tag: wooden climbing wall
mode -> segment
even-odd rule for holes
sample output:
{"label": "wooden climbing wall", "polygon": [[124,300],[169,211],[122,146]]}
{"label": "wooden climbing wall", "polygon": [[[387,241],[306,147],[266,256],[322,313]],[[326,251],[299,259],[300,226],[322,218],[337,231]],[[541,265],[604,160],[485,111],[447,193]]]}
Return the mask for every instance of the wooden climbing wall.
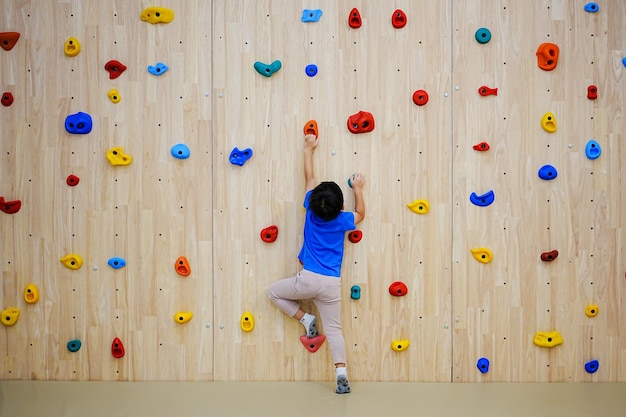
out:
{"label": "wooden climbing wall", "polygon": [[[303,215],[302,127],[310,118],[319,121],[320,144],[315,156],[316,177],[341,184],[349,209],[354,201],[346,181],[354,171],[364,171],[367,218],[360,226],[364,239],[357,244],[347,243],[342,277],[344,332],[352,381],[626,381],[623,289],[625,269],[623,167],[624,57],[626,5],[616,0],[606,2],[595,15],[582,11],[583,4],[560,1],[513,2],[484,0],[427,2],[309,1],[162,1],[177,14],[172,23],[154,26],[138,18],[151,1],[3,1],[0,30],[22,32],[13,51],[0,51],[0,89],[14,93],[14,105],[0,108],[0,197],[23,200],[21,212],[0,215],[1,308],[19,306],[22,315],[15,327],[0,326],[0,379],[252,381],[329,380],[333,375],[327,346],[312,355],[298,341],[303,329],[269,302],[265,291],[274,282],[297,272]],[[547,72],[538,69],[535,52],[540,42],[558,43],[561,53],[556,70]],[[62,126],[66,116],[81,111],[93,115],[94,130],[86,136],[69,135]],[[375,115],[374,132],[355,136],[346,130],[347,117],[363,109]],[[549,350],[532,345],[534,333],[553,330],[561,332],[564,344]],[[110,167],[104,153],[117,145],[134,158],[130,166]],[[269,79],[254,72],[253,63],[281,60],[283,68]],[[253,156],[242,166],[231,165],[228,156],[234,147],[253,149]],[[73,272],[58,262],[67,252],[83,255],[84,267]],[[487,208],[470,204],[469,195],[494,190],[495,202]],[[62,46],[70,35],[80,40],[83,51],[73,59],[64,55]],[[29,281],[39,285],[41,302],[27,305],[21,295]],[[119,60],[129,68],[113,81],[103,67],[110,58]],[[604,153],[594,162],[585,157],[584,146],[592,137],[601,144]],[[546,111],[555,113],[558,132],[546,134],[538,122]],[[555,165],[560,175],[553,181],[540,181],[536,172],[543,164]],[[494,261],[483,265],[472,258],[470,248],[489,247]],[[177,257],[187,256],[193,272],[184,279],[173,270]],[[414,215],[405,205],[419,198],[430,202],[430,213]],[[406,297],[390,297],[388,287],[394,281],[404,281],[410,290]],[[186,143],[192,156],[183,162],[170,156],[171,146]],[[278,240],[268,245],[259,238],[261,228],[278,225]],[[405,10],[409,23],[401,30],[390,26],[394,9]],[[358,31],[346,26],[351,8],[359,8],[364,24]],[[117,360],[110,355],[113,337],[123,340],[127,356]],[[241,332],[240,317],[249,310],[257,323],[251,333]],[[300,22],[303,8],[323,10],[318,23]],[[429,104],[419,108],[410,99],[416,89],[429,91]],[[473,35],[479,27],[490,28],[493,39],[478,45]],[[173,323],[177,311],[192,311],[195,317],[185,325]],[[560,256],[550,264],[539,261],[540,253],[557,248]],[[160,61],[170,70],[157,78],[145,70]],[[593,375],[584,372],[585,361],[599,359],[601,369]],[[492,362],[487,375],[477,371],[475,362],[483,356]],[[114,271],[106,262],[116,256],[126,259],[127,267]],[[476,92],[480,86],[498,87],[498,95],[483,97]],[[409,349],[394,353],[391,341],[409,339]],[[80,352],[69,353],[65,344],[73,338],[83,342]],[[583,313],[588,304],[598,304],[600,314],[590,319]],[[77,187],[68,187],[64,179],[73,173],[82,179]],[[586,87],[598,85],[598,100],[587,100]],[[117,87],[122,101],[113,105],[106,93]],[[473,151],[472,146],[484,140],[492,146],[488,152]],[[361,300],[350,300],[351,286],[361,286]],[[315,78],[305,74],[308,63],[320,67]]]}

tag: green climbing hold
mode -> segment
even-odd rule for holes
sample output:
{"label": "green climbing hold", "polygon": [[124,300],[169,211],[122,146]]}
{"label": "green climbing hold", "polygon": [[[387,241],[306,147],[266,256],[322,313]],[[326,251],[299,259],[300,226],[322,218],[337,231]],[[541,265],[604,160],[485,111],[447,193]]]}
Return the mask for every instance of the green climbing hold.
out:
{"label": "green climbing hold", "polygon": [[281,69],[282,65],[281,60],[274,60],[271,64],[267,64],[260,62],[255,62],[254,67],[257,72],[262,75],[266,77],[270,77]]}

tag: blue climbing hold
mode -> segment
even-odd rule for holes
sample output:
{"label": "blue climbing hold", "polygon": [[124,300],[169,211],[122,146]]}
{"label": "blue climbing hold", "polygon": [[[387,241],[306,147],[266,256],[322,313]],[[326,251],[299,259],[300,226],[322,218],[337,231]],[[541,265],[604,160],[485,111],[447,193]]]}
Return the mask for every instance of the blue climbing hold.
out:
{"label": "blue climbing hold", "polygon": [[601,148],[599,144],[595,140],[591,139],[587,144],[585,150],[586,157],[591,160],[595,160],[596,159],[600,156],[601,152]]}
{"label": "blue climbing hold", "polygon": [[65,122],[65,128],[69,134],[87,134],[91,132],[92,128],[92,119],[90,115],[82,112],[78,112],[78,113],[67,116]]}
{"label": "blue climbing hold", "polygon": [[115,269],[119,269],[125,267],[126,265],[126,261],[122,258],[117,257],[113,257],[108,260],[108,265]]}
{"label": "blue climbing hold", "polygon": [[147,67],[148,72],[149,72],[154,75],[159,76],[166,72],[169,68],[168,66],[163,63],[159,62],[157,64],[153,66],[151,65]]}
{"label": "blue climbing hold", "polygon": [[538,174],[539,177],[544,180],[551,180],[555,179],[558,175],[558,172],[554,166],[550,165],[544,165],[539,169]]}
{"label": "blue climbing hold", "polygon": [[470,196],[470,201],[474,204],[478,206],[484,207],[488,206],[494,202],[495,198],[494,192],[495,191],[491,190],[486,193],[482,195],[477,195],[474,191]]}
{"label": "blue climbing hold", "polygon": [[361,299],[360,298],[361,294],[361,290],[360,286],[357,285],[353,285],[351,288],[351,298],[355,300]]}
{"label": "blue climbing hold", "polygon": [[318,9],[311,10],[309,9],[304,9],[302,15],[302,19],[301,17],[302,22],[318,22],[322,15],[322,10]]}
{"label": "blue climbing hold", "polygon": [[478,359],[477,364],[478,365],[476,365],[479,371],[484,374],[488,372],[490,363],[488,359],[483,357],[483,358]]}
{"label": "blue climbing hold", "polygon": [[68,341],[67,346],[68,351],[73,352],[77,352],[81,347],[81,341],[77,339],[72,340]]}
{"label": "blue climbing hold", "polygon": [[593,3],[588,3],[584,6],[584,10],[588,12],[594,13],[598,11],[599,9],[599,7],[597,3],[595,3],[591,2]]}
{"label": "blue climbing hold", "polygon": [[176,158],[179,159],[185,159],[189,158],[190,154],[190,151],[187,145],[183,144],[175,144],[171,149],[171,155]]}
{"label": "blue climbing hold", "polygon": [[479,28],[475,33],[475,38],[478,43],[484,44],[488,43],[491,39],[491,33],[489,29],[485,28]]}
{"label": "blue climbing hold", "polygon": [[255,62],[254,65],[255,70],[260,74],[267,77],[271,77],[272,75],[280,70],[282,66],[281,60],[274,60],[270,65],[260,62]]}
{"label": "blue climbing hold", "polygon": [[305,69],[306,74],[310,77],[314,77],[317,74],[318,70],[317,66],[313,64],[309,64],[311,65],[307,65],[307,66]]}
{"label": "blue climbing hold", "polygon": [[239,150],[236,146],[231,152],[229,159],[231,163],[236,165],[243,166],[246,161],[253,155],[252,149],[248,148],[243,150]]}
{"label": "blue climbing hold", "polygon": [[623,65],[626,67],[626,58],[625,56],[622,60]]}
{"label": "blue climbing hold", "polygon": [[599,361],[597,360],[591,360],[585,364],[585,368],[586,372],[590,373],[594,373],[598,370],[599,366]]}

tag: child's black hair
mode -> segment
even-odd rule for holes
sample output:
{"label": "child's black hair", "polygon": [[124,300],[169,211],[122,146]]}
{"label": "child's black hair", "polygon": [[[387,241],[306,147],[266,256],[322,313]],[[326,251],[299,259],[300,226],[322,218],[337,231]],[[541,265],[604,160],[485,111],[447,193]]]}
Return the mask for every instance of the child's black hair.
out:
{"label": "child's black hair", "polygon": [[309,199],[309,207],[315,215],[326,221],[336,218],[340,213],[344,205],[343,194],[340,187],[335,182],[327,181],[328,182],[323,182],[313,189]]}

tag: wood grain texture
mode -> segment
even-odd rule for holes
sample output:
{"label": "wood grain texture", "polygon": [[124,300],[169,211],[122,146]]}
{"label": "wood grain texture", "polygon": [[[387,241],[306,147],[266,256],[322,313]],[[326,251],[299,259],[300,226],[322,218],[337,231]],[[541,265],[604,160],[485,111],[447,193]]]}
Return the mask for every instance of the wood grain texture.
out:
{"label": "wood grain texture", "polygon": [[[366,218],[361,243],[346,242],[342,278],[342,319],[352,381],[524,381],[625,381],[624,290],[624,164],[624,55],[626,4],[609,0],[595,15],[565,1],[492,1],[382,2],[321,0],[317,2],[166,0],[158,5],[175,10],[175,19],[167,25],[152,25],[138,18],[148,1],[11,0],[1,3],[0,30],[22,33],[13,51],[0,51],[0,89],[14,93],[14,105],[0,108],[0,196],[24,202],[20,213],[0,216],[1,308],[18,306],[23,313],[15,327],[0,326],[0,378],[50,380],[197,381],[317,381],[333,379],[332,361],[327,346],[312,355],[300,344],[301,325],[283,315],[265,296],[274,281],[297,273],[303,221],[302,129],[308,119],[318,120],[321,142],[314,158],[317,179],[335,181],[343,188],[347,210],[355,204],[346,180],[356,170],[365,173]],[[560,45],[559,65],[551,73],[538,69],[535,51],[542,41]],[[68,135],[63,126],[66,116],[81,111],[92,114],[94,129],[86,136]],[[347,118],[363,109],[374,114],[375,131],[358,136],[347,131]],[[559,330],[566,342],[552,349],[537,348],[531,341],[536,331]],[[134,158],[130,166],[111,167],[104,156],[115,145]],[[253,71],[253,63],[281,60],[283,69],[268,79]],[[234,147],[253,149],[254,155],[243,167],[230,164],[229,156]],[[497,194],[493,206],[472,206],[468,195],[492,190]],[[40,286],[40,303],[27,306],[21,294],[30,281]],[[129,67],[118,79],[110,80],[103,64],[114,58]],[[74,272],[58,262],[67,253],[79,253],[86,263]],[[491,264],[476,263],[469,249],[484,246],[495,253]],[[63,55],[63,44],[72,35],[81,41],[82,53],[72,58]],[[554,112],[559,128],[553,135],[543,131],[539,122],[545,112]],[[585,158],[584,144],[594,137],[604,152],[595,162]],[[560,175],[553,181],[540,181],[536,171],[544,164],[554,164]],[[280,229],[276,243],[262,243],[258,232],[273,223]],[[405,205],[420,198],[432,205],[427,215],[413,214]],[[193,272],[185,279],[174,271],[177,257],[187,256]],[[319,8],[324,12],[318,23],[301,23],[303,8]],[[245,311],[253,312],[257,325],[251,333],[242,332],[239,321]],[[392,297],[387,290],[393,281],[404,281],[410,290],[406,297]],[[191,148],[189,160],[173,159],[169,149],[180,142]],[[112,338],[121,338],[128,353],[120,360],[110,356]],[[406,28],[393,29],[390,18],[398,7],[408,15]],[[360,10],[364,26],[355,30],[346,24],[353,6]],[[492,41],[481,46],[473,37],[479,26],[491,29]],[[418,88],[429,92],[429,104],[418,108],[410,98]],[[183,326],[173,322],[176,311],[193,311],[194,319]],[[493,368],[484,376],[475,367],[479,357],[489,357]],[[115,271],[105,263],[114,255],[126,259],[127,267]],[[402,353],[390,349],[394,339],[409,339],[412,345]],[[145,69],[161,61],[170,70],[157,78]],[[540,253],[559,249],[559,258],[550,264],[539,261]],[[598,358],[601,370],[592,375],[584,371],[585,361]],[[499,88],[497,96],[482,97],[476,92],[481,85]],[[77,338],[84,343],[79,353],[67,352],[66,341]],[[115,105],[106,96],[110,88],[118,88],[123,100]],[[588,304],[598,304],[600,313],[592,320],[583,313]],[[598,85],[599,99],[587,100],[586,87]],[[82,179],[76,188],[64,183],[70,173]],[[350,300],[351,286],[361,286],[361,300]],[[471,146],[486,140],[492,148],[478,153]],[[320,68],[315,78],[305,74],[308,63]]]}

